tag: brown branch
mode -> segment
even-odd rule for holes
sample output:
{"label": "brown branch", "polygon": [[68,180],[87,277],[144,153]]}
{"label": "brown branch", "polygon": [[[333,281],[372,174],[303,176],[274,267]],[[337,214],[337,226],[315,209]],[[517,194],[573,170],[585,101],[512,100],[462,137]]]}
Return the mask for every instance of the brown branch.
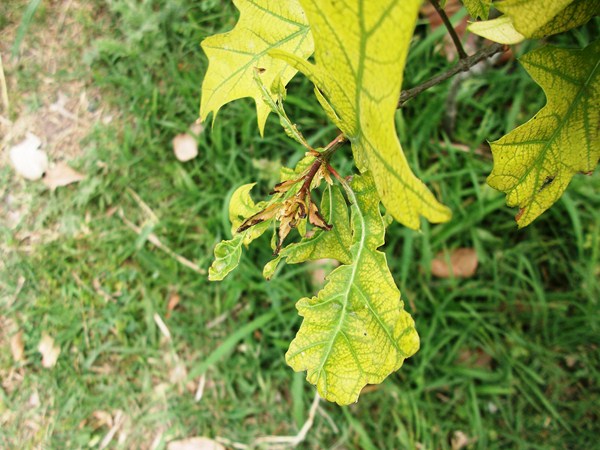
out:
{"label": "brown branch", "polygon": [[310,194],[310,187],[314,178],[324,162],[321,158],[317,158],[313,163],[307,173],[304,177],[304,181],[298,193],[302,193],[303,195]]}
{"label": "brown branch", "polygon": [[460,60],[456,65],[447,71],[434,77],[427,81],[417,86],[407,90],[403,90],[401,93],[397,108],[402,108],[406,102],[428,89],[442,83],[452,77],[461,72],[470,70],[474,66],[480,62],[498,53],[506,51],[508,47],[497,43],[495,43],[482,49],[472,55]]}
{"label": "brown branch", "polygon": [[450,35],[452,39],[457,50],[459,56],[462,61],[469,57],[465,51],[459,36],[458,35],[444,9],[439,4],[438,0],[430,0],[430,2],[436,10],[438,14],[442,20]]}

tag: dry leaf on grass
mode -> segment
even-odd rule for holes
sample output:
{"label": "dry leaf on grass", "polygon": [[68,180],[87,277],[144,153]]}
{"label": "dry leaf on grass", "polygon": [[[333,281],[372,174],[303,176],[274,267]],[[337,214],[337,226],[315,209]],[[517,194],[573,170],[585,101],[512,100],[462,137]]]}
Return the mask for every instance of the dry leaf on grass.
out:
{"label": "dry leaf on grass", "polygon": [[102,427],[112,428],[114,424],[112,415],[109,412],[101,410],[97,410],[92,413],[93,422],[92,423],[93,430]]}
{"label": "dry leaf on grass", "polygon": [[49,189],[54,190],[58,187],[60,187],[75,183],[85,179],[85,175],[81,174],[73,169],[65,162],[59,162],[46,172],[43,182]]}
{"label": "dry leaf on grass", "polygon": [[171,292],[168,299],[167,310],[167,312],[165,316],[167,319],[171,317],[171,312],[175,309],[180,302],[180,296],[175,292]]}
{"label": "dry leaf on grass", "polygon": [[199,136],[203,133],[205,129],[205,125],[198,119],[197,121],[192,124],[189,130],[191,134],[192,134],[197,137],[198,136]]}
{"label": "dry leaf on grass", "polygon": [[41,140],[33,134],[28,133],[26,139],[18,144],[12,147],[9,152],[10,159],[17,174],[29,180],[37,180],[41,178],[47,169],[48,165],[48,158],[45,152],[40,150]]}
{"label": "dry leaf on grass", "polygon": [[478,368],[487,370],[491,370],[492,366],[492,358],[483,348],[478,347],[474,349],[464,348],[460,350],[457,357],[455,362],[458,364],[464,365],[471,368]]}
{"label": "dry leaf on grass", "polygon": [[431,271],[434,276],[441,278],[448,278],[452,276],[459,278],[471,278],[476,272],[478,264],[478,258],[475,250],[471,248],[459,248],[454,250],[453,250],[448,258],[444,252],[438,253],[431,263]]}
{"label": "dry leaf on grass", "polygon": [[57,361],[59,355],[61,351],[60,347],[55,345],[54,339],[44,332],[38,346],[38,350],[42,355],[42,363],[43,367],[48,368],[54,367]]}
{"label": "dry leaf on grass", "polygon": [[455,431],[451,440],[451,446],[452,450],[460,450],[475,442],[477,438],[469,438],[464,432],[460,431]]}
{"label": "dry leaf on grass", "polygon": [[22,361],[24,356],[24,349],[23,332],[19,331],[11,337],[10,342],[10,346],[13,359],[16,362]]}
{"label": "dry leaf on grass", "polygon": [[33,409],[39,407],[41,404],[39,394],[37,390],[30,395],[28,402],[28,406]]}
{"label": "dry leaf on grass", "polygon": [[175,155],[178,160],[182,162],[186,162],[191,160],[195,158],[198,154],[198,147],[197,142],[195,137],[189,134],[185,133],[186,134],[180,134],[175,137],[172,142]]}
{"label": "dry leaf on grass", "polygon": [[225,447],[219,443],[211,439],[204,437],[193,437],[191,438],[169,442],[167,446],[167,450],[225,450]]}

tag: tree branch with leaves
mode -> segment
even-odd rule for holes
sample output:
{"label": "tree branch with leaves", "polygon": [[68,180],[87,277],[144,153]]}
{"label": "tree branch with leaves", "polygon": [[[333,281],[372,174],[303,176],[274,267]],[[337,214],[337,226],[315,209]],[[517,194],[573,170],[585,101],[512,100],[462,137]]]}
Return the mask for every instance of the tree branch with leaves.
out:
{"label": "tree branch with leaves", "polygon": [[[356,402],[364,385],[381,382],[419,349],[419,337],[382,252],[386,226],[381,211],[410,229],[419,229],[423,217],[435,224],[451,220],[451,212],[412,171],[395,130],[395,111],[416,96],[525,39],[537,39],[582,25],[599,12],[599,3],[580,0],[518,1],[464,0],[465,7],[475,20],[469,30],[496,42],[468,56],[439,1],[431,0],[455,43],[460,59],[454,67],[415,87],[402,91],[403,72],[420,8],[421,0],[358,0],[342,3],[332,0],[234,0],[241,17],[232,31],[207,38],[202,44],[210,63],[203,83],[200,115],[203,120],[234,99],[249,97],[255,99],[259,132],[263,135],[268,114],[275,113],[287,135],[304,147],[305,157],[293,168],[281,168],[280,183],[273,187],[270,198],[256,203],[249,195],[254,184],[243,185],[234,192],[229,205],[232,239],[218,243],[208,278],[221,281],[237,267],[245,247],[271,229],[274,257],[263,270],[266,279],[275,276],[280,263],[294,264],[328,257],[340,262],[316,297],[299,299],[297,308],[304,321],[285,358],[294,370],[307,372],[307,378],[324,398],[342,404]],[[561,49],[547,46],[531,51],[520,62],[545,92],[549,102],[534,118],[491,145],[495,164],[488,181],[491,186],[506,193],[508,205],[518,207],[517,225],[526,226],[559,199],[576,173],[593,171],[599,159],[600,44],[596,42],[583,49]],[[340,134],[324,146],[312,148],[284,109],[287,83],[299,72],[313,81],[315,97]],[[331,155],[348,142],[358,173],[340,175],[331,164]],[[501,15],[489,21],[490,8],[496,8]],[[292,243],[288,241],[293,230],[298,232]]]}

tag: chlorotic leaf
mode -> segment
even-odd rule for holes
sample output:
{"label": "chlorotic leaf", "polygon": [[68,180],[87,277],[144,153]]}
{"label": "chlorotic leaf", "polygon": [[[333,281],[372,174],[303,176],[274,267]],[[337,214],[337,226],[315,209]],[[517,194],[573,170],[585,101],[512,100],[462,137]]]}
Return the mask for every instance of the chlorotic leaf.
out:
{"label": "chlorotic leaf", "polygon": [[221,281],[238,266],[241,258],[243,241],[244,241],[245,233],[237,234],[230,240],[220,242],[214,249],[215,259],[209,269],[209,281]]}
{"label": "chlorotic leaf", "polygon": [[560,12],[550,21],[539,29],[530,37],[535,38],[541,38],[563,32],[580,26],[588,22],[591,18],[600,14],[600,1],[596,0],[576,0]]}
{"label": "chlorotic leaf", "polygon": [[475,22],[468,25],[468,30],[471,32],[489,40],[506,45],[513,45],[524,41],[526,38],[514,28],[512,20],[507,16],[502,16],[495,19]]}
{"label": "chlorotic leaf", "polygon": [[405,62],[421,0],[354,0],[350,2],[335,0],[300,0],[312,29],[315,41],[315,65],[293,54],[280,50],[270,51],[271,55],[288,62],[309,77],[319,90],[321,104],[325,99],[329,118],[336,119],[336,124],[351,142],[356,163],[361,171],[371,170],[384,207],[400,222],[413,229],[419,229],[421,214],[433,222],[445,222],[451,217],[450,210],[438,202],[430,191],[411,171],[395,131],[395,112],[401,88]]}
{"label": "chlorotic leaf", "polygon": [[312,236],[303,238],[300,242],[289,245],[282,249],[278,257],[268,263],[263,271],[264,278],[271,279],[279,263],[283,258],[289,264],[294,264],[321,259],[335,259],[344,264],[349,264],[352,260],[350,252],[351,239],[352,239],[346,202],[338,187],[328,186],[321,201],[321,213],[327,222],[333,226],[330,231],[317,229]]}
{"label": "chlorotic leaf", "polygon": [[229,218],[232,225],[232,234],[234,234],[244,220],[257,212],[262,208],[257,208],[249,193],[256,184],[257,183],[249,183],[241,186],[235,190],[231,197],[229,205]]}
{"label": "chlorotic leaf", "polygon": [[351,249],[352,263],[340,266],[329,275],[327,284],[317,297],[300,299],[296,307],[304,320],[286,355],[287,362],[296,371],[307,371],[307,380],[316,386],[320,395],[326,399],[344,405],[356,402],[364,385],[380,383],[391,373],[399,369],[404,360],[415,353],[419,346],[419,340],[412,317],[404,310],[399,291],[388,268],[385,254],[377,250],[384,242],[385,229],[379,206],[380,201],[371,175],[367,172],[362,176],[356,176],[347,192],[351,202],[351,220],[353,233]]}
{"label": "chlorotic leaf", "polygon": [[499,10],[505,14],[511,19],[515,29],[526,37],[529,38],[533,37],[537,31],[548,23],[558,14],[570,4],[574,0],[504,0],[502,1],[494,2],[494,6]]}
{"label": "chlorotic leaf", "polygon": [[547,105],[527,122],[491,145],[494,159],[494,168],[488,179],[489,185],[507,194],[507,205],[521,208],[516,218],[520,228],[526,226],[558,200],[576,173],[594,171],[600,156],[599,127],[600,119],[600,40],[581,50],[568,50],[547,46],[529,53],[521,58],[521,63],[532,77],[543,89],[547,98]]}
{"label": "chlorotic leaf", "polygon": [[533,38],[537,39],[566,31],[584,24],[596,15],[600,14],[600,1],[578,0],[551,2],[531,1],[505,1],[497,4],[506,14],[496,19],[472,23],[468,27],[469,31],[480,36],[502,44],[512,45],[523,41],[527,38]]}
{"label": "chlorotic leaf", "polygon": [[274,59],[268,55],[269,51],[275,49],[285,50],[301,58],[307,58],[313,53],[313,40],[303,11],[298,0],[233,0],[240,13],[239,21],[232,31],[207,38],[201,44],[209,60],[209,66],[203,82],[200,112],[200,116],[203,121],[212,111],[215,115],[224,104],[243,97],[253,97],[256,102],[259,131],[263,134],[266,120],[271,110],[263,101],[263,95],[254,78],[257,69],[263,82],[270,89],[274,83],[285,86],[295,74],[295,70],[283,61]]}
{"label": "chlorotic leaf", "polygon": [[250,195],[250,191],[255,185],[255,183],[243,185],[236,189],[231,197],[229,205],[229,218],[232,225],[231,233],[234,237],[230,240],[224,240],[215,247],[215,258],[209,270],[209,281],[221,281],[239,265],[243,249],[243,245],[248,245],[254,240],[261,236],[270,226],[272,219],[266,220],[240,233],[236,232],[245,219],[254,215],[260,211],[266,206],[266,202],[262,202],[255,204]]}
{"label": "chlorotic leaf", "polygon": [[484,20],[488,19],[491,4],[493,0],[463,0],[464,5],[471,17],[476,18],[480,18]]}
{"label": "chlorotic leaf", "polygon": [[[256,183],[251,183],[239,187],[232,195],[229,206],[229,217],[232,225],[231,232],[234,236],[238,229],[245,219],[259,212],[266,206],[266,202],[262,202],[255,204],[250,195],[250,191],[254,187]],[[244,244],[248,245],[254,240],[261,236],[269,227],[271,220],[266,220],[249,229],[244,234]]]}

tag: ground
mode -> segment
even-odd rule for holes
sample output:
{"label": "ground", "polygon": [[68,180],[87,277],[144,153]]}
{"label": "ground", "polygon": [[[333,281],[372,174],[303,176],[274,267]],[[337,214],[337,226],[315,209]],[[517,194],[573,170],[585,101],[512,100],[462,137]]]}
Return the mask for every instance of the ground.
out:
{"label": "ground", "polygon": [[[266,194],[280,163],[291,165],[303,155],[270,117],[265,138],[258,136],[252,102],[241,101],[224,108],[214,125],[199,135],[199,157],[185,164],[173,157],[172,137],[188,130],[197,119],[200,83],[207,64],[198,44],[205,36],[233,27],[236,12],[228,0],[43,1],[27,28],[14,58],[11,54],[28,1],[0,3],[0,49],[9,93],[10,111],[3,104],[0,117],[0,252],[0,380],[0,448],[165,448],[169,441],[203,435],[233,448],[270,435],[296,435],[304,424],[315,396],[312,387],[285,365],[284,354],[300,323],[293,303],[315,289],[314,267],[289,267],[268,283],[261,278],[262,264],[271,257],[268,239],[245,255],[239,270],[223,283],[209,283],[204,272],[210,264],[214,245],[229,234],[226,200],[238,185],[259,179],[259,190]],[[381,385],[367,388],[358,404],[345,408],[321,402],[302,448],[588,448],[600,431],[600,354],[598,302],[600,295],[600,175],[577,176],[561,200],[530,227],[518,231],[502,196],[484,184],[492,165],[485,139],[494,140],[530,117],[544,104],[544,96],[513,59],[456,85],[456,120],[449,130],[444,112],[451,84],[441,85],[411,101],[397,116],[398,130],[411,165],[455,213],[451,222],[414,232],[393,223],[385,248],[391,268],[421,337],[421,350]],[[63,161],[86,176],[83,181],[51,191],[41,182],[24,181],[15,174],[5,155],[28,131],[40,137],[52,163]],[[451,64],[441,53],[443,27],[430,34],[424,18],[411,50],[406,75],[407,88],[415,85]],[[299,78],[289,86],[289,113],[311,140],[328,142],[336,132],[312,98],[310,83]],[[436,253],[460,247],[475,249],[479,263],[475,276],[464,279],[433,278],[430,264]],[[598,20],[576,32],[551,39],[555,44],[581,47],[598,37]],[[37,347],[46,335],[60,352],[53,367],[46,367]],[[348,151],[336,154],[336,165],[347,175],[352,169]]]}

